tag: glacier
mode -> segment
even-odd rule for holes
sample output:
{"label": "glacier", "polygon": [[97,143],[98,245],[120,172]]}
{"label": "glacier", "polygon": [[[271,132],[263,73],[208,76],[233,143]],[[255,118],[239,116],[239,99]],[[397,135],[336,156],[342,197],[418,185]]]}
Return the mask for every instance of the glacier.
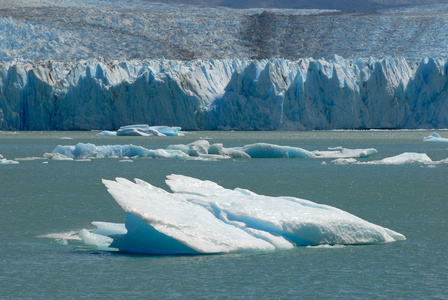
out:
{"label": "glacier", "polygon": [[126,213],[126,224],[102,222],[92,222],[98,229],[95,231],[84,229],[79,232],[79,236],[85,244],[100,250],[116,251],[147,254],[207,254],[252,252],[288,249],[300,246],[382,244],[406,239],[405,236],[392,230],[376,225],[336,208],[293,197],[272,197],[259,195],[248,190],[238,188],[233,190],[224,188],[213,182],[174,174],[168,176],[166,182],[173,192],[171,193],[139,179],[135,183],[123,178],[112,180],[103,180],[110,194]]}
{"label": "glacier", "polygon": [[0,63],[0,130],[116,130],[123,126],[135,124],[147,124],[153,126],[163,124],[169,127],[180,127],[186,130],[301,130],[366,129],[376,128],[387,129],[435,129],[448,127],[448,60],[428,57],[415,64],[403,58],[363,59],[351,60],[336,56],[333,60],[317,59],[301,59],[295,62],[283,59],[255,60],[205,60],[183,61],[159,60],[107,61],[103,59],[71,63],[46,62],[33,64],[16,62]]}
{"label": "glacier", "polygon": [[187,130],[278,130],[384,129],[448,128],[447,76],[448,4],[385,9],[371,14],[347,13],[332,10],[254,9],[247,10],[174,5],[120,0],[113,1],[45,0],[14,1],[0,0],[0,130],[93,130],[116,131],[123,126],[141,124],[181,127]]}
{"label": "glacier", "polygon": [[203,159],[207,160],[211,159],[246,158],[334,158],[367,158],[378,152],[375,148],[359,149],[350,149],[341,147],[331,148],[327,151],[318,150],[310,151],[298,147],[286,146],[264,143],[259,143],[251,144],[240,147],[227,148],[221,143],[210,144],[207,140],[198,140],[188,144],[182,144],[170,145],[165,149],[148,149],[144,147],[130,144],[126,145],[97,145],[89,143],[79,143],[75,145],[59,145],[50,153],[45,153],[44,157],[48,159],[65,159],[69,160],[76,159],[105,158],[136,158],[140,157],[153,158],[176,159],[182,160]]}

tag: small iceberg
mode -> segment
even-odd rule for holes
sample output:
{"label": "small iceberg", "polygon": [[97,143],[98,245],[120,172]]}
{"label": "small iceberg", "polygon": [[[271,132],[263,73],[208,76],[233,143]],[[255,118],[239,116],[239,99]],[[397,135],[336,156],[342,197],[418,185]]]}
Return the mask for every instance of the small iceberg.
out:
{"label": "small iceberg", "polygon": [[238,188],[233,190],[222,187],[216,183],[179,175],[169,175],[166,181],[172,192],[157,187],[136,178],[135,183],[121,177],[114,180],[103,180],[110,194],[126,213],[126,224],[102,222],[92,222],[97,228],[96,232],[84,229],[78,234],[85,244],[100,250],[116,251],[147,254],[207,254],[253,252],[289,249],[299,246],[381,244],[403,240],[405,236],[392,230],[376,225],[336,208],[293,197],[274,197],[259,195],[248,190]]}
{"label": "small iceberg", "polygon": [[105,130],[107,131],[103,131],[97,134],[97,136],[117,136],[117,132],[115,131],[109,131]]}
{"label": "small iceberg", "polygon": [[339,158],[332,161],[332,163],[341,165],[346,164],[356,164],[379,165],[397,165],[414,164],[431,165],[444,164],[448,163],[448,159],[438,161],[434,161],[425,153],[406,152],[395,156],[389,157],[379,160],[375,160],[364,162],[360,162],[353,158]]}
{"label": "small iceberg", "polygon": [[0,154],[0,165],[6,165],[15,164],[19,164],[19,162],[18,161],[10,160],[9,160],[5,158]]}
{"label": "small iceberg", "polygon": [[431,133],[433,134],[429,136],[424,138],[423,141],[426,142],[448,142],[448,138],[444,138],[440,137],[440,135],[436,133]]}
{"label": "small iceberg", "polygon": [[181,127],[157,126],[150,126],[146,124],[142,124],[140,125],[132,125],[124,126],[120,127],[118,131],[103,131],[97,134],[97,136],[184,136],[184,134],[181,130]]}

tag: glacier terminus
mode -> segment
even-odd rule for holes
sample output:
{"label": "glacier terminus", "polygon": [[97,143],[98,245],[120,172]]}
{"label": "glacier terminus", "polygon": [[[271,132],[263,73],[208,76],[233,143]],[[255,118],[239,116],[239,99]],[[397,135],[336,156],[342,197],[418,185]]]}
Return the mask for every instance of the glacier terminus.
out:
{"label": "glacier terminus", "polygon": [[61,63],[50,61],[32,64],[25,62],[8,62],[0,65],[0,130],[116,130],[125,125],[140,124],[175,126],[187,130],[316,130],[339,129],[389,129],[448,128],[448,60],[428,57],[414,63],[403,58],[363,59],[351,60],[336,56],[331,60],[310,58],[293,61],[277,58],[265,60],[224,59],[183,61],[171,60],[139,60],[107,61],[103,59],[86,60],[75,63]]}

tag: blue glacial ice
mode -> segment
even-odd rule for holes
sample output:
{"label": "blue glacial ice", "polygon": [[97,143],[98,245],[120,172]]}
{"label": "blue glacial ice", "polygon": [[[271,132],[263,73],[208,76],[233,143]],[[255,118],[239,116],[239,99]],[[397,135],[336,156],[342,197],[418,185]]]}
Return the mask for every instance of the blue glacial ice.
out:
{"label": "blue glacial ice", "polygon": [[69,64],[53,62],[30,64],[17,62],[2,64],[0,70],[0,129],[41,130],[116,130],[122,126],[132,124],[163,125],[183,128],[187,130],[308,130],[385,128],[389,129],[448,128],[448,104],[446,100],[448,93],[447,59],[424,58],[418,63],[408,61],[402,58],[364,59],[346,59],[336,57],[330,60],[308,58],[292,61],[282,59],[256,60],[205,60],[183,61],[153,60],[107,62],[103,60],[92,60]]}
{"label": "blue glacial ice", "polygon": [[142,124],[140,125],[129,125],[120,127],[117,131],[103,131],[97,134],[97,136],[183,136],[184,134],[180,127],[160,126],[150,126],[146,124]]}
{"label": "blue glacial ice", "polygon": [[297,246],[379,244],[405,240],[403,235],[392,230],[376,225],[336,208],[293,197],[273,197],[260,195],[244,189],[226,189],[211,181],[204,181],[180,175],[170,175],[166,182],[173,192],[169,192],[138,179],[134,182],[121,178],[114,180],[103,180],[110,194],[126,213],[125,225],[105,222],[92,222],[98,229],[94,231],[84,229],[78,234],[85,243],[98,249],[147,254],[192,254],[215,253],[268,251],[279,249],[290,249]]}
{"label": "blue glacial ice", "polygon": [[433,134],[429,136],[424,138],[423,141],[426,142],[448,142],[448,138],[442,138],[439,134],[435,133],[431,133]]}
{"label": "blue glacial ice", "polygon": [[83,159],[92,158],[132,158],[139,157],[162,158],[179,159],[183,160],[190,157],[182,151],[174,150],[157,149],[153,150],[139,146],[131,145],[113,145],[99,146],[92,144],[79,143],[76,145],[64,146],[60,145],[55,148],[52,153],[47,153],[43,156],[50,159],[59,158]]}
{"label": "blue glacial ice", "polygon": [[276,145],[265,143],[258,143],[247,145],[241,147],[225,148],[222,143],[211,144],[206,140],[200,140],[187,144],[170,145],[165,149],[148,149],[141,146],[131,145],[109,145],[99,146],[92,144],[79,143],[76,145],[59,145],[50,153],[46,153],[44,156],[49,159],[61,158],[78,159],[101,158],[134,158],[143,157],[173,159],[207,159],[248,158],[351,158],[365,158],[378,152],[375,148],[359,149],[351,149],[339,147],[335,148],[331,148],[327,151],[316,150],[310,151],[297,147]]}

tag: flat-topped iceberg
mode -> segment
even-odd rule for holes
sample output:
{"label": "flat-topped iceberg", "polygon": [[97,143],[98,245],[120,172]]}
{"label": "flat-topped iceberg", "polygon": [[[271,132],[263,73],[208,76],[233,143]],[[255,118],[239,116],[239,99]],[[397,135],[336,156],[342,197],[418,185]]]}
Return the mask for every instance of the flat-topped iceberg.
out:
{"label": "flat-topped iceberg", "polygon": [[211,144],[206,140],[199,140],[188,144],[169,145],[166,149],[158,149],[152,150],[140,146],[130,145],[109,145],[99,146],[92,144],[79,143],[75,145],[64,146],[60,145],[55,148],[51,154],[46,154],[47,159],[58,155],[75,159],[117,157],[115,158],[130,157],[146,157],[157,158],[180,159],[209,159],[214,158],[218,159],[233,158],[347,158],[360,157],[364,158],[378,152],[374,148],[362,149],[349,149],[340,147],[332,148],[328,151],[310,151],[297,147],[276,145],[265,143],[258,143],[247,145],[241,147],[225,148],[222,143]]}
{"label": "flat-topped iceberg", "polygon": [[361,162],[353,158],[339,158],[331,162],[337,164],[357,164],[380,165],[394,165],[415,164],[432,165],[448,163],[448,159],[438,161],[434,161],[425,153],[406,152],[395,156],[389,157],[379,160],[374,160],[365,162]]}
{"label": "flat-topped iceberg", "polygon": [[98,136],[182,136],[185,134],[181,131],[181,127],[157,126],[150,126],[146,124],[142,124],[140,125],[132,125],[124,126],[120,127],[118,131],[103,131],[96,135]]}
{"label": "flat-topped iceberg", "polygon": [[194,254],[265,251],[280,249],[289,249],[297,246],[320,245],[351,245],[387,243],[406,239],[403,235],[391,230],[368,222],[346,212],[336,208],[293,197],[273,197],[260,195],[244,189],[226,189],[211,181],[205,181],[180,175],[170,175],[166,182],[173,192],[171,193],[138,179],[134,182],[121,178],[114,180],[102,180],[109,192],[126,213],[125,225],[112,223],[98,222],[92,223],[98,228],[96,232],[81,230],[80,236],[86,244],[91,245],[99,249],[148,254]]}
{"label": "flat-topped iceberg", "polygon": [[426,142],[448,142],[448,138],[442,138],[439,134],[435,133],[431,133],[433,134],[429,136],[424,138],[423,141]]}

